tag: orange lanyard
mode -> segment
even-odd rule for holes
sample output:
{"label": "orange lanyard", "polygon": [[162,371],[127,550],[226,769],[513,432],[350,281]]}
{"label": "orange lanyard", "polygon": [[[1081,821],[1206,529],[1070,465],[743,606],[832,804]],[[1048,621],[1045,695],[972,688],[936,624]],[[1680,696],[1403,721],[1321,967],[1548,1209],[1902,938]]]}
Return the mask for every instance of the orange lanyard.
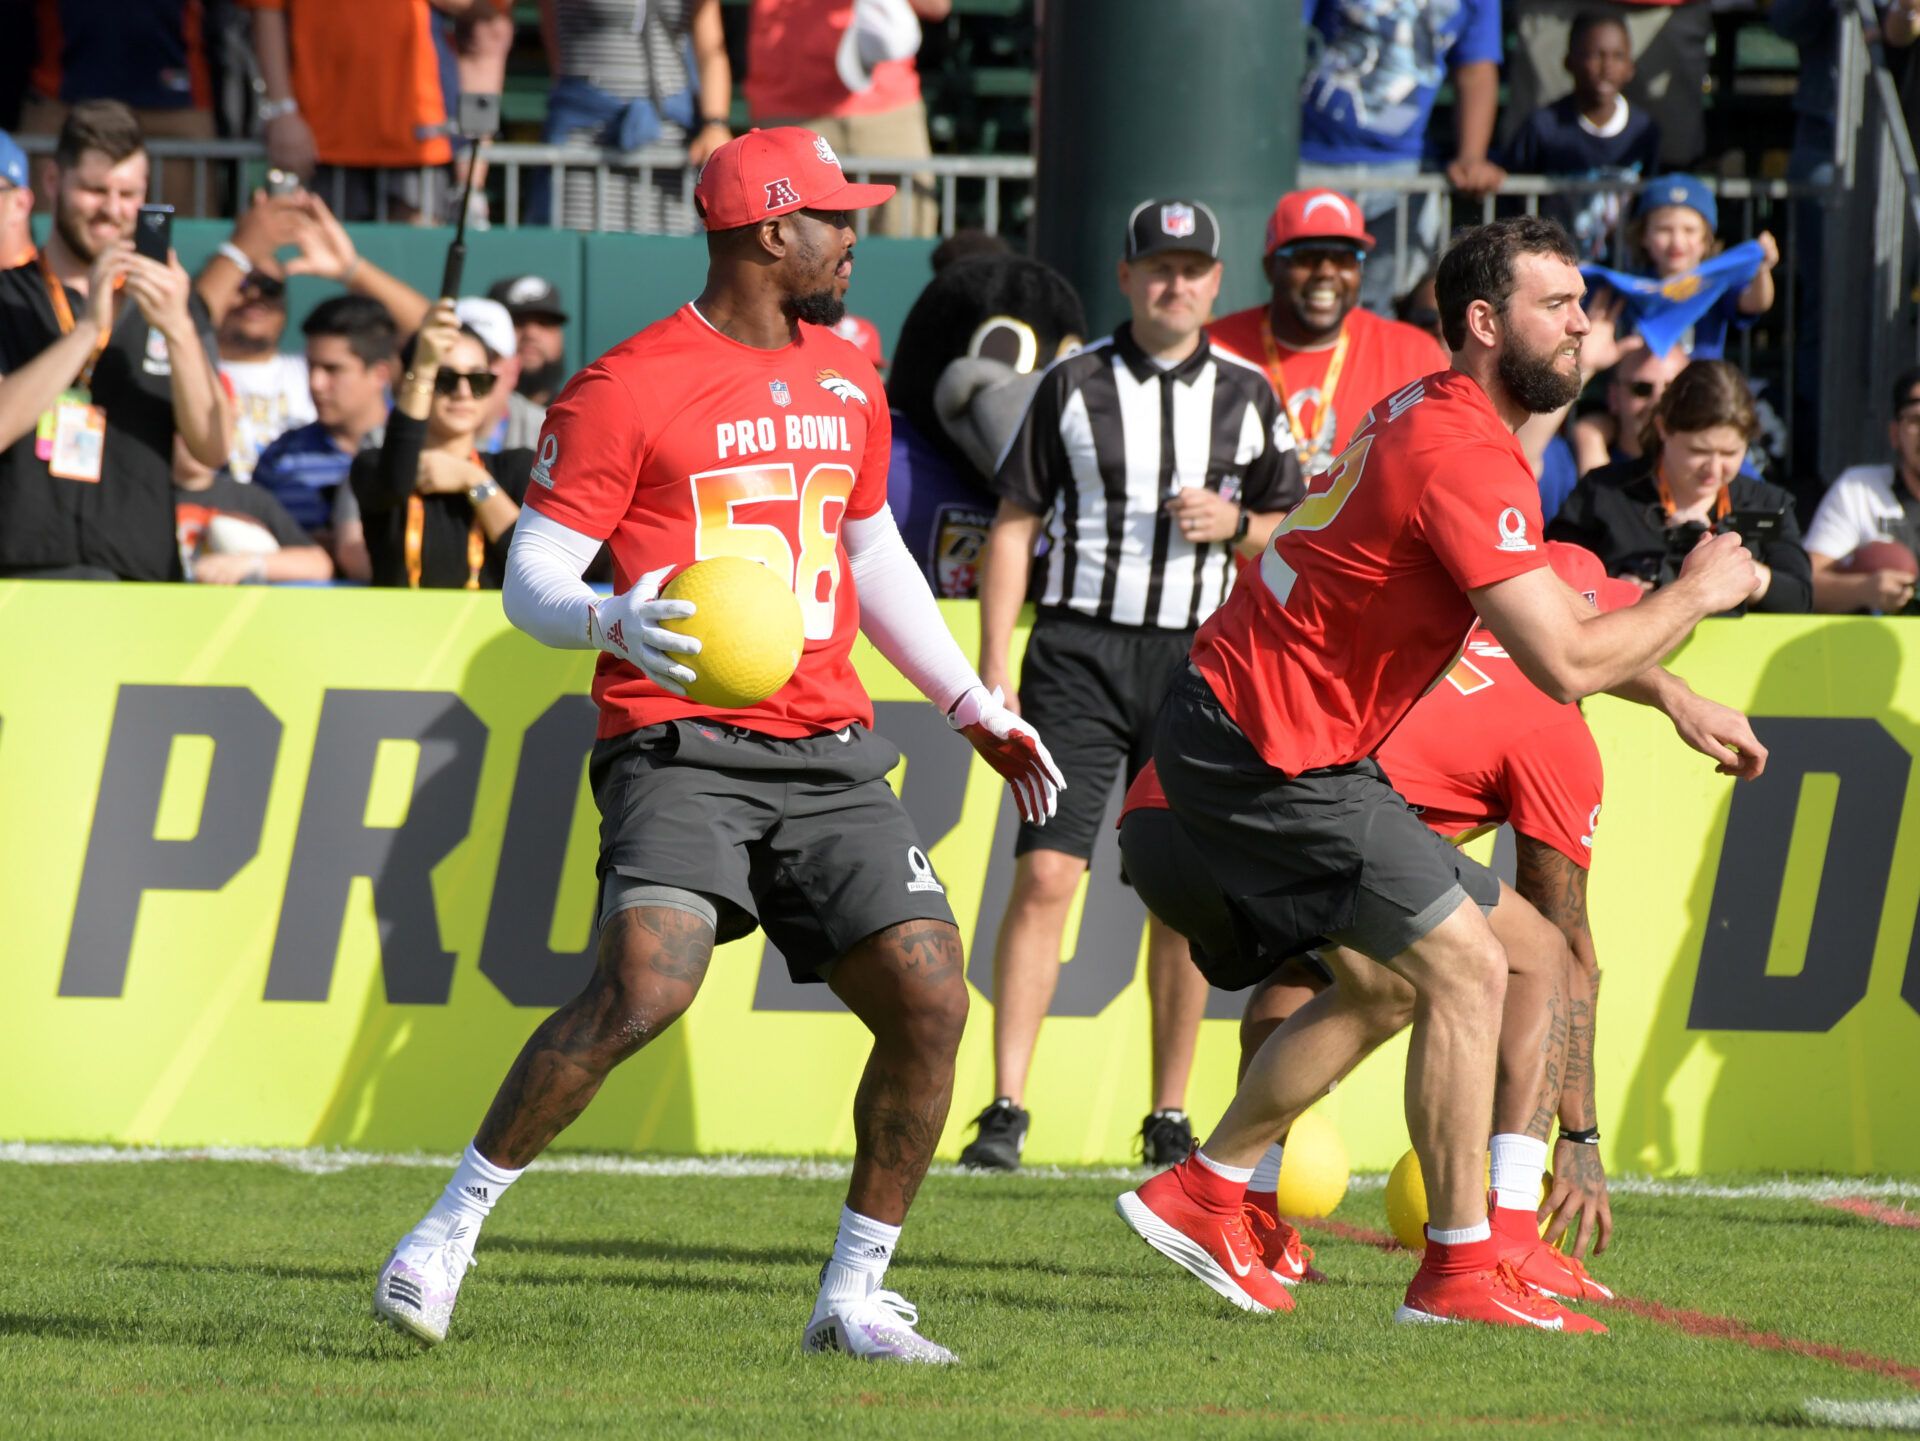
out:
{"label": "orange lanyard", "polygon": [[[1318,458],[1318,447],[1294,405],[1277,344],[1271,328],[1270,316],[1263,314],[1261,318],[1261,335],[1266,358],[1266,370],[1284,408],[1297,445],[1302,450],[1302,469],[1311,473],[1310,459]],[[1320,399],[1315,419],[1322,420],[1334,410],[1334,399],[1349,348],[1350,337],[1343,323],[1340,334],[1319,389]],[[1330,436],[1328,451],[1339,438]]]}
{"label": "orange lanyard", "polygon": [[[422,557],[425,523],[424,500],[417,492],[409,496],[404,545],[404,556],[409,588],[420,588],[422,573]],[[464,588],[468,590],[480,590],[482,570],[486,556],[486,539],[481,522],[476,514],[470,528],[467,543],[467,557],[469,572]],[[479,453],[475,450],[470,452],[470,462],[484,470],[484,464]]]}
{"label": "orange lanyard", "polygon": [[[54,273],[44,251],[40,251],[37,258],[57,323],[63,336],[72,332],[76,323],[66,292],[66,288]],[[89,389],[92,375],[99,359],[110,341],[112,328],[110,324],[102,329],[92,353],[77,379],[78,388]]]}
{"label": "orange lanyard", "polygon": [[[1659,498],[1665,517],[1671,522],[1677,508],[1671,490],[1660,469],[1656,468],[1655,478]],[[1732,512],[1728,487],[1723,485],[1718,491],[1713,508],[1713,517],[1716,522],[1725,518]]]}

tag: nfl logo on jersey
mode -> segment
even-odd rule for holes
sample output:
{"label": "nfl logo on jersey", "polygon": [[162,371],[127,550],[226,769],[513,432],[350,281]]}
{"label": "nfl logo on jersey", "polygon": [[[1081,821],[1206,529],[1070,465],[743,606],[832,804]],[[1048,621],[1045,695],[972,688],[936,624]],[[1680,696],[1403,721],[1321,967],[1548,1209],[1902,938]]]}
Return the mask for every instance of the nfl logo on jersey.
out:
{"label": "nfl logo on jersey", "polygon": [[1196,226],[1195,213],[1192,207],[1183,203],[1174,203],[1161,206],[1160,218],[1163,232],[1170,237],[1183,238],[1194,234]]}
{"label": "nfl logo on jersey", "polygon": [[772,400],[777,406],[788,407],[791,403],[791,397],[787,384],[782,380],[771,380],[769,386]]}

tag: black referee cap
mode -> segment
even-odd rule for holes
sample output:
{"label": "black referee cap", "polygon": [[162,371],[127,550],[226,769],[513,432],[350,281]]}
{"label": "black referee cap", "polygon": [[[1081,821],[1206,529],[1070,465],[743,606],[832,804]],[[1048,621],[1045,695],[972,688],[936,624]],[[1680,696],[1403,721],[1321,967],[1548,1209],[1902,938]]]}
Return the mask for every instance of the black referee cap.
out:
{"label": "black referee cap", "polygon": [[1166,251],[1194,252],[1215,259],[1219,257],[1219,227],[1214,213],[1202,202],[1177,199],[1155,199],[1142,202],[1130,215],[1127,227],[1124,256],[1131,261]]}

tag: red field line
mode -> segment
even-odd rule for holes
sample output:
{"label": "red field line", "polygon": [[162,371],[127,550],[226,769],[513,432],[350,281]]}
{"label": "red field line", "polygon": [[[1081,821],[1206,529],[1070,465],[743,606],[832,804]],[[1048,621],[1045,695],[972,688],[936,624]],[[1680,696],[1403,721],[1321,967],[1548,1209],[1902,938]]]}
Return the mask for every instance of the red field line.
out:
{"label": "red field line", "polygon": [[[1784,1336],[1776,1332],[1757,1329],[1733,1318],[1666,1306],[1656,1302],[1622,1298],[1608,1304],[1613,1307],[1699,1337],[1734,1341],[1761,1350],[1788,1352],[1895,1379],[1920,1390],[1920,1368],[1866,1352]],[[1299,1219],[1296,1224],[1388,1251],[1402,1250],[1395,1236],[1323,1217]],[[1920,1216],[1893,1224],[1920,1224]],[[1840,1201],[1832,1203],[1845,1209],[1854,1210]],[[1913,1213],[1895,1212],[1909,1218]]]}
{"label": "red field line", "polygon": [[1400,1252],[1406,1249],[1393,1235],[1329,1218],[1312,1218],[1290,1217],[1289,1221],[1298,1228],[1322,1231],[1337,1238],[1356,1242],[1387,1252]]}
{"label": "red field line", "polygon": [[1672,1327],[1691,1335],[1736,1341],[1758,1349],[1787,1352],[1825,1360],[1848,1368],[1886,1376],[1920,1389],[1920,1368],[1868,1353],[1784,1336],[1776,1332],[1756,1330],[1734,1319],[1628,1298],[1610,1303],[1615,1307]]}
{"label": "red field line", "polygon": [[1892,1226],[1911,1229],[1920,1229],[1920,1214],[1882,1204],[1865,1197],[1846,1197],[1833,1199],[1823,1202],[1824,1206]]}

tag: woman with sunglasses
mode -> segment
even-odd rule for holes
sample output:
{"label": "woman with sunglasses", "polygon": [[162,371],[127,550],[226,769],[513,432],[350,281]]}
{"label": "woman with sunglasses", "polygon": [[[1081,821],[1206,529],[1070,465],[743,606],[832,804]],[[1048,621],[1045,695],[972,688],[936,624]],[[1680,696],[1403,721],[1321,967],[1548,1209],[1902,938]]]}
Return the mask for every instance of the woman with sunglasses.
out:
{"label": "woman with sunglasses", "polygon": [[476,332],[459,324],[451,300],[436,304],[421,329],[401,352],[403,375],[380,450],[360,453],[353,464],[352,483],[363,514],[374,585],[387,587],[498,589],[535,453],[523,448],[482,456],[475,444],[494,379],[489,367],[492,357]]}
{"label": "woman with sunglasses", "polygon": [[1694,360],[1666,386],[1643,423],[1640,457],[1597,468],[1578,482],[1547,529],[1547,539],[1576,543],[1600,555],[1610,573],[1652,590],[1675,579],[1687,551],[1704,533],[1731,530],[1740,533],[1758,562],[1756,585],[1739,611],[1804,612],[1812,607],[1811,566],[1787,491],[1738,472],[1758,427],[1754,399],[1739,369],[1722,360]]}

